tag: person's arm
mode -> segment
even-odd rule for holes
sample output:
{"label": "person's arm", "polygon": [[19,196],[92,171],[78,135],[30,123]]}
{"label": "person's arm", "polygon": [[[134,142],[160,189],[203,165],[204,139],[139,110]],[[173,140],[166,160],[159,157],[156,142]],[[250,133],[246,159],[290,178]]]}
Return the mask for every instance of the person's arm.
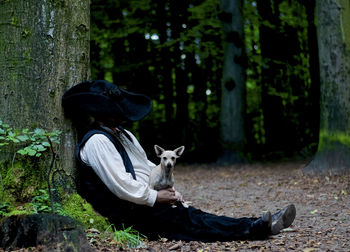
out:
{"label": "person's arm", "polygon": [[96,173],[109,189],[117,196],[122,199],[130,201],[137,204],[141,204],[151,206],[156,202],[157,198],[162,198],[162,195],[158,196],[159,192],[152,189],[145,183],[133,179],[131,174],[126,172],[122,158],[111,141],[105,136],[101,134],[94,134],[87,142],[80,152],[82,160],[93,168]]}

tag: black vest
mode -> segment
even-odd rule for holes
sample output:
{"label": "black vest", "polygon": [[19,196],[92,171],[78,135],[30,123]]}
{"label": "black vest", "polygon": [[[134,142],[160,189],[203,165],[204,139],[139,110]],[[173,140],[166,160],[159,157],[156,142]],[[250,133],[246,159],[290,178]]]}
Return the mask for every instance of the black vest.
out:
{"label": "black vest", "polygon": [[110,133],[101,128],[102,129],[95,129],[88,132],[83,138],[81,142],[77,144],[75,151],[75,156],[78,167],[78,174],[80,185],[79,194],[91,204],[97,212],[109,218],[112,223],[128,223],[124,218],[128,216],[128,212],[135,207],[135,204],[118,198],[115,194],[113,194],[98,176],[93,169],[82,161],[80,157],[80,151],[90,137],[95,134],[104,134],[112,142],[121,155],[126,171],[132,174],[133,178],[136,180],[134,169],[130,160],[124,148],[116,137],[115,137]]}

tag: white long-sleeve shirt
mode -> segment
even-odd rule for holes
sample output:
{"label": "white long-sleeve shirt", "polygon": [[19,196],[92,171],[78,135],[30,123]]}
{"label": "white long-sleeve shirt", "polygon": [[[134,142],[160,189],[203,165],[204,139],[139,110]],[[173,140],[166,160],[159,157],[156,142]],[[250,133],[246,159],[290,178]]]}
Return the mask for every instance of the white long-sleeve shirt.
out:
{"label": "white long-sleeve shirt", "polygon": [[[103,134],[96,134],[89,138],[83,147],[80,152],[80,156],[83,162],[92,167],[99,177],[110,190],[112,192],[121,199],[129,201],[137,204],[153,206],[157,197],[157,192],[149,187],[149,175],[155,164],[149,161],[144,150],[134,135],[127,131],[131,138],[133,143],[126,141],[125,142],[121,141],[130,159],[134,169],[137,180],[134,180],[131,174],[126,172],[122,158],[112,142]],[[129,144],[134,144],[134,148],[130,148]]]}

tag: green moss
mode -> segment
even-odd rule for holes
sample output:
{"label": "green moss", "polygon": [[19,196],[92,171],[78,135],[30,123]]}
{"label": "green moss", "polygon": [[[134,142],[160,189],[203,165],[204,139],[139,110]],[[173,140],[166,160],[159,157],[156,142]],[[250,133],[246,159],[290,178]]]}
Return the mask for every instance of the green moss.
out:
{"label": "green moss", "polygon": [[36,194],[38,190],[46,186],[46,181],[43,179],[42,172],[38,167],[28,160],[22,159],[21,161],[17,161],[13,164],[9,161],[0,163],[0,170],[2,177],[3,192],[3,196],[4,200],[14,205],[20,202],[27,202]]}
{"label": "green moss", "polygon": [[12,210],[14,211],[10,211],[6,216],[21,215],[27,215],[32,214],[32,213],[26,210]]}
{"label": "green moss", "polygon": [[19,24],[19,20],[18,17],[12,16],[11,21],[11,25],[16,26],[20,25]]}
{"label": "green moss", "polygon": [[25,28],[22,32],[21,34],[22,38],[26,38],[32,35],[31,31],[27,28]]}
{"label": "green moss", "polygon": [[337,131],[333,132],[329,132],[325,130],[320,131],[318,151],[328,150],[332,149],[336,149],[340,145],[350,149],[350,133],[343,132]]}
{"label": "green moss", "polygon": [[31,56],[31,52],[30,48],[27,48],[24,54],[25,55],[25,59],[26,63],[31,63],[33,59]]}
{"label": "green moss", "polygon": [[347,0],[341,0],[340,2],[341,8],[342,6],[341,17],[340,22],[342,35],[344,43],[348,50],[350,49],[350,23],[349,19],[350,11],[350,2]]}
{"label": "green moss", "polygon": [[68,194],[63,198],[62,203],[63,209],[66,214],[79,221],[83,224],[86,229],[93,228],[103,231],[107,229],[110,224],[106,218],[100,215],[94,211],[93,207],[82,198],[79,194],[75,193],[76,194]]}

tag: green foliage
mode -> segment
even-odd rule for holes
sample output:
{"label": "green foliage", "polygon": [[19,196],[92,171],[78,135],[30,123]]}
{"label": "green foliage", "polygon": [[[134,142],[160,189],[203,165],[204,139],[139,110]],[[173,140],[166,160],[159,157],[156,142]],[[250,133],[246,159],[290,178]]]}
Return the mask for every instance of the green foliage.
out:
{"label": "green foliage", "polygon": [[[55,212],[56,213],[60,215],[67,215],[59,202],[55,202],[51,204],[50,197],[48,190],[39,189],[39,195],[36,196],[32,198],[32,200],[30,204],[31,208],[30,208],[32,213],[52,213],[52,205],[54,206]],[[52,193],[56,189],[51,189]]]}
{"label": "green foliage", "polygon": [[[2,169],[0,174],[3,198],[5,189],[14,196],[16,200],[24,200],[24,196],[26,197],[31,196],[34,192],[43,187],[42,177],[46,179],[47,185],[49,191],[52,192],[50,182],[52,170],[56,156],[54,148],[59,142],[59,136],[62,131],[56,130],[50,132],[37,128],[33,130],[25,129],[20,130],[14,129],[0,120],[0,146],[5,147],[14,152],[10,165],[10,161],[3,161],[1,167]],[[51,210],[54,214],[54,209],[60,207],[52,201],[52,194],[45,195],[44,190],[40,190],[41,195],[37,196],[32,203],[33,203],[33,212],[45,212]],[[49,166],[44,169],[44,165],[47,161],[47,158],[42,155],[45,154],[51,153],[51,161]],[[51,207],[48,207],[45,197],[50,195],[51,199]],[[20,154],[22,158],[16,161],[16,154]],[[5,175],[3,180],[3,174]]]}
{"label": "green foliage", "polygon": [[140,246],[142,244],[142,240],[147,239],[147,237],[141,234],[137,231],[132,228],[133,227],[124,228],[124,226],[122,230],[117,230],[115,226],[112,224],[106,229],[105,234],[110,231],[108,230],[112,228],[113,238],[116,242],[118,246],[122,247],[126,247],[133,248]]}
{"label": "green foliage", "polygon": [[0,146],[3,146],[11,144],[21,144],[26,146],[17,150],[17,154],[18,153],[24,156],[26,155],[31,156],[39,157],[46,151],[47,151],[50,146],[50,142],[55,144],[59,144],[59,136],[62,132],[59,130],[55,130],[51,132],[47,132],[43,129],[37,128],[33,131],[28,130],[30,129],[16,130],[14,129],[7,124],[3,123],[0,119]]}
{"label": "green foliage", "polygon": [[3,218],[1,217],[7,216],[8,212],[9,214],[9,209],[10,205],[7,202],[3,201],[0,204],[0,218]]}

